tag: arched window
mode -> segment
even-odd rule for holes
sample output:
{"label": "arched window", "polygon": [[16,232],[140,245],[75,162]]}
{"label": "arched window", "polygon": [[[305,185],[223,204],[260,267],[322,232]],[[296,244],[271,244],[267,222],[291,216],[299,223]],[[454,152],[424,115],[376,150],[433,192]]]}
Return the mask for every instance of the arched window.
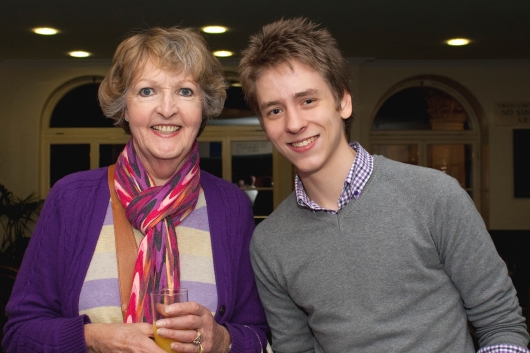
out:
{"label": "arched window", "polygon": [[69,91],[60,99],[53,109],[49,124],[49,128],[70,128],[83,127],[81,128],[93,127],[100,128],[113,127],[113,121],[104,116],[98,101],[98,91],[100,83],[97,78],[92,78],[92,82],[83,83]]}
{"label": "arched window", "polygon": [[429,78],[415,78],[400,83],[387,92],[373,114],[370,136],[371,153],[382,155],[401,162],[438,169],[454,177],[473,199],[478,209],[487,221],[487,207],[484,207],[482,188],[484,174],[481,164],[481,153],[484,149],[481,143],[479,120],[480,108],[473,107],[473,99],[469,100],[466,91],[456,83],[447,79]]}
{"label": "arched window", "polygon": [[372,128],[375,131],[420,130],[436,130],[440,131],[455,130],[470,130],[470,123],[466,111],[456,99],[447,93],[432,87],[419,86],[406,88],[394,94],[387,99],[379,109],[373,121]]}
{"label": "arched window", "polygon": [[97,93],[102,77],[82,77],[66,83],[57,89],[50,98],[43,112],[42,121],[41,160],[41,178],[40,186],[42,195],[46,196],[53,184],[65,175],[75,172],[109,165],[113,163],[129,139],[128,135],[120,128],[114,126],[112,120],[104,117],[98,102]]}

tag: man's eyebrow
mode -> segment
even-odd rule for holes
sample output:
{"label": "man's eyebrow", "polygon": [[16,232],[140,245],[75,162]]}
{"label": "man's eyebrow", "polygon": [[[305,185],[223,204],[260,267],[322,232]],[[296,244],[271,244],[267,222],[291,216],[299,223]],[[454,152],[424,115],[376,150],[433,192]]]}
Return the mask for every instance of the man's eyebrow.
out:
{"label": "man's eyebrow", "polygon": [[297,98],[309,96],[318,94],[320,92],[316,89],[307,89],[307,90],[300,92],[296,93],[294,96],[294,98]]}
{"label": "man's eyebrow", "polygon": [[[315,89],[307,89],[307,90],[296,93],[293,96],[293,98],[307,97],[308,96],[315,95],[319,94],[319,90]],[[262,110],[268,108],[268,107],[280,104],[280,101],[268,101],[270,102],[265,102],[260,105],[260,110]]]}
{"label": "man's eyebrow", "polygon": [[260,105],[260,110],[262,110],[268,108],[268,107],[280,104],[280,102],[278,101],[268,101],[270,102],[265,102]]}

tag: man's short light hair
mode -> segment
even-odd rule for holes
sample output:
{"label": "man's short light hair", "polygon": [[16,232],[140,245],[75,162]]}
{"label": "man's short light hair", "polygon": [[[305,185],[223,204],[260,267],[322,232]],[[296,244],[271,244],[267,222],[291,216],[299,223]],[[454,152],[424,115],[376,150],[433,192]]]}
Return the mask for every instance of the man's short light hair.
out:
{"label": "man's short light hair", "polygon": [[[342,54],[335,40],[327,29],[322,28],[305,18],[295,18],[293,19],[283,19],[265,26],[256,34],[251,37],[248,48],[243,51],[241,61],[239,66],[240,82],[247,102],[256,115],[261,118],[259,107],[257,100],[255,83],[262,73],[281,64],[287,64],[292,68],[291,62],[295,60],[317,71],[328,84],[336,102],[337,110],[340,110],[340,101],[345,93],[351,94],[351,73],[349,64]],[[350,118],[344,120],[346,132],[348,132],[353,120],[353,109]]]}

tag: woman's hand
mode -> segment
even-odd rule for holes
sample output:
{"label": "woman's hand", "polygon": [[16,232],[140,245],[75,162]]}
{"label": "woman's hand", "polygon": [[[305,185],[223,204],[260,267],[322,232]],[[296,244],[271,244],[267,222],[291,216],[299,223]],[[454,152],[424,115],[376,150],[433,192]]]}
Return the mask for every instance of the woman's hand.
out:
{"label": "woman's hand", "polygon": [[178,303],[167,306],[165,312],[168,317],[157,321],[158,335],[177,341],[171,344],[171,348],[177,352],[188,353],[195,353],[199,351],[197,346],[192,343],[197,337],[197,330],[202,336],[201,345],[204,353],[228,353],[231,340],[230,334],[226,328],[216,323],[211,312],[200,304],[193,302],[186,302],[184,303]]}
{"label": "woman's hand", "polygon": [[108,324],[92,323],[84,326],[86,344],[89,352],[94,353],[114,352],[125,353],[129,352],[142,353],[165,353],[162,349],[158,347],[152,339],[153,335],[153,325],[145,323],[123,324]]}

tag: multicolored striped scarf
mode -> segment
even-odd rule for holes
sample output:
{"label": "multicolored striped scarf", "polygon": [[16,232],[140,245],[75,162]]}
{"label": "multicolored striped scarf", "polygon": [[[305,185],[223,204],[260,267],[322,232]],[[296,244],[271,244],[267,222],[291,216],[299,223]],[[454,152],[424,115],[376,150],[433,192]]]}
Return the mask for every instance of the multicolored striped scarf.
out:
{"label": "multicolored striped scarf", "polygon": [[189,157],[181,168],[165,185],[156,186],[136,153],[132,137],[116,161],[114,180],[117,194],[126,211],[126,216],[133,227],[140,230],[145,236],[140,243],[135,267],[130,299],[126,314],[126,323],[141,322],[147,322],[152,323],[150,300],[150,293],[154,290],[160,288],[179,288],[180,268],[179,253],[175,228],[195,207],[198,199],[200,188],[200,177],[198,143],[194,143]]}

